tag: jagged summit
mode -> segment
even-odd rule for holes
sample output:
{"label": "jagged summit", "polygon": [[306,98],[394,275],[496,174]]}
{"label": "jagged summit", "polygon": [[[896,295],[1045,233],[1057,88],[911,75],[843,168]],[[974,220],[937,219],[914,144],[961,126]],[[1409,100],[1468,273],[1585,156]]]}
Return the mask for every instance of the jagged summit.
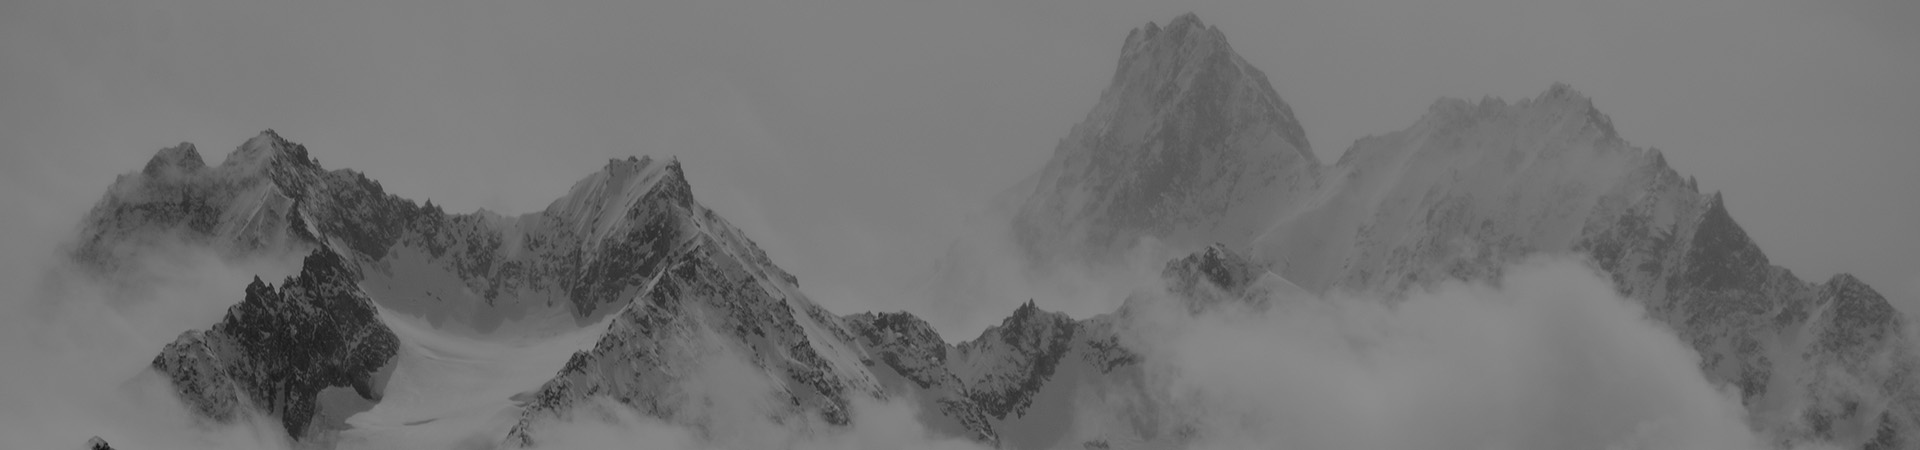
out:
{"label": "jagged summit", "polygon": [[1060,142],[1047,166],[1008,196],[1018,200],[1014,234],[1036,259],[1101,259],[1121,252],[1147,237],[1194,249],[1216,241],[1242,246],[1271,219],[1278,204],[1315,185],[1320,165],[1290,107],[1279,97],[1263,73],[1233,51],[1222,32],[1190,14],[1175,19],[1163,28],[1151,24],[1133,31],[1126,42],[1114,75],[1094,109]]}
{"label": "jagged summit", "polygon": [[[1590,98],[1567,84],[1555,82],[1546,90],[1532,98],[1524,98],[1511,104],[1501,98],[1488,96],[1477,102],[1449,97],[1437,98],[1422,118],[1416,122],[1415,128],[1426,127],[1441,130],[1460,130],[1474,127],[1482,122],[1503,120],[1527,122],[1530,126],[1546,128],[1568,127],[1581,137],[1614,146],[1626,147],[1626,143],[1618,135],[1609,116],[1599,111]],[[1350,158],[1343,154],[1342,161]]]}
{"label": "jagged summit", "polygon": [[1243,305],[1258,309],[1269,307],[1271,300],[1305,298],[1307,291],[1271,272],[1263,265],[1242,255],[1225,245],[1216,243],[1204,249],[1166,263],[1161,273],[1161,280],[1166,283],[1166,290],[1184,304],[1189,312],[1196,313],[1223,305]]}
{"label": "jagged summit", "polygon": [[[1151,23],[1130,33],[1126,41],[1109,90],[1125,85],[1172,91],[1172,95],[1159,93],[1159,106],[1189,101],[1219,100],[1222,93],[1243,95],[1259,109],[1252,119],[1270,121],[1280,128],[1281,137],[1305,158],[1318,164],[1308,142],[1291,109],[1274,90],[1263,72],[1246,61],[1234,51],[1219,28],[1206,25],[1193,13],[1189,12],[1174,19],[1163,29]],[[1215,89],[1241,89],[1241,92],[1214,92]]]}
{"label": "jagged summit", "polygon": [[357,286],[353,268],[341,256],[323,248],[306,256],[300,273],[283,281],[277,288],[256,278],[245,289],[245,300],[229,308],[224,317],[210,329],[184,332],[157,355],[149,365],[172,382],[176,394],[197,416],[228,424],[256,414],[280,422],[290,437],[299,440],[320,431],[341,429],[345,417],[369,408],[379,399],[398,352],[397,336],[378,318],[375,306]]}
{"label": "jagged summit", "polygon": [[[577,331],[612,314],[591,351],[578,354],[538,391],[510,432],[524,443],[551,418],[610,393],[635,407],[643,399],[674,399],[685,373],[636,379],[631,367],[692,368],[711,353],[637,353],[669,348],[739,349],[775,383],[772,395],[791,397],[792,403],[774,413],[791,418],[820,417],[830,424],[846,424],[852,399],[882,394],[846,324],[799,293],[794,277],[775,265],[745,234],[696,202],[677,159],[617,158],[578,182],[544,211],[511,217],[486,212],[455,214],[385,193],[378,183],[350,170],[325,170],[300,146],[269,130],[245,142],[218,167],[199,171],[191,145],[162,151],[153,171],[179,175],[124,174],[88,218],[76,258],[109,262],[142,250],[124,244],[147,237],[205,243],[238,255],[311,251],[301,274],[275,287],[256,278],[245,290],[246,298],[214,329],[184,333],[152,362],[200,418],[223,421],[258,412],[282,420],[289,436],[303,441],[315,431],[338,429],[349,410],[329,410],[327,405],[361,407],[382,399],[380,373],[393,356],[388,317],[416,319],[441,332],[475,338],[514,340]],[[962,435],[991,438],[983,422],[975,421]],[[647,409],[673,420],[669,411]]]}
{"label": "jagged summit", "polygon": [[1163,277],[1175,284],[1169,288],[1175,290],[1190,289],[1196,284],[1202,281],[1208,282],[1223,289],[1235,289],[1244,287],[1263,274],[1268,273],[1265,269],[1233,252],[1224,245],[1216,243],[1199,252],[1168,262],[1163,270]]}
{"label": "jagged summit", "polygon": [[310,156],[305,145],[289,141],[272,129],[267,129],[245,142],[223,160],[222,165],[253,169],[298,168],[321,170],[318,161]]}
{"label": "jagged summit", "polygon": [[204,161],[194,145],[188,142],[183,142],[176,146],[163,149],[156,153],[141,171],[143,175],[151,177],[164,176],[170,172],[194,172],[207,167]]}
{"label": "jagged summit", "polygon": [[1904,326],[1902,316],[1881,294],[1852,275],[1843,273],[1835,275],[1823,284],[1815,301],[1831,311],[1822,319],[1825,332],[1819,340],[1823,348],[1834,353],[1846,354],[1848,349],[1867,346],[1880,347],[1887,339],[1900,337]]}
{"label": "jagged summit", "polygon": [[[601,414],[610,401],[698,431],[720,430],[699,409],[712,400],[696,390],[707,357],[737,354],[750,369],[735,372],[767,380],[765,419],[808,426],[847,426],[855,398],[914,398],[929,429],[1009,448],[1161,448],[1193,443],[1205,433],[1167,392],[1140,308],[1076,319],[1026,302],[972,340],[950,345],[925,321],[906,313],[835,315],[815,304],[743,234],[694,200],[678,160],[637,157],[610,160],[540,212],[511,217],[491,213],[455,214],[385,193],[378,183],[349,170],[324,171],[304,147],[268,129],[210,168],[190,143],[160,151],[139,173],[126,174],[89,217],[82,241],[115,250],[131,234],[173,233],[247,252],[291,248],[310,255],[300,275],[274,286],[255,278],[219,325],[182,334],[151,362],[199,417],[221,420],[258,412],[279,419],[292,438],[347,426],[341,419],[388,397],[382,386],[398,360],[424,354],[407,344],[428,326],[385,327],[389,319],[418,319],[439,331],[479,338],[549,336],[500,330],[580,333],[582,346],[519,391],[488,399],[499,410],[458,412],[487,419],[495,443],[528,446],[561,431],[553,422]],[[1150,238],[1187,255],[1165,264],[1166,291],[1196,314],[1214,306],[1259,308],[1309,292],[1298,286],[1396,292],[1445,279],[1496,280],[1517,258],[1540,253],[1582,256],[1694,350],[1708,379],[1739,391],[1756,426],[1847,446],[1872,439],[1868,448],[1906,448],[1920,418],[1920,382],[1903,321],[1880,294],[1848,274],[1810,284],[1773,265],[1729,214],[1720,193],[1703,194],[1656,150],[1628,146],[1590,99],[1564,83],[1521,101],[1440,99],[1408,129],[1360,140],[1331,167],[1315,159],[1293,114],[1260,71],[1235,54],[1222,32],[1191,13],[1129,33],[1111,85],[1042,170],[1016,189],[1015,236],[1032,254],[1101,260]],[[1138,291],[1125,305],[1163,298]],[[437,421],[410,417],[395,430]]]}
{"label": "jagged summit", "polygon": [[1189,12],[1175,18],[1163,28],[1151,22],[1130,32],[1123,46],[1123,55],[1128,55],[1146,46],[1194,47],[1204,45],[1212,49],[1224,49],[1225,38],[1218,28],[1205,25],[1194,13]]}

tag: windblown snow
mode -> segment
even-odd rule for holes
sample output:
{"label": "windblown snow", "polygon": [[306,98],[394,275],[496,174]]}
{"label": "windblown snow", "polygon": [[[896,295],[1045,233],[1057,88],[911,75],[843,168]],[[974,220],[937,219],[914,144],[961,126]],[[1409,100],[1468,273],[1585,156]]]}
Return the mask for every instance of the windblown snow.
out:
{"label": "windblown snow", "polygon": [[[595,447],[607,426],[642,431],[675,447],[1118,449],[1149,448],[1792,448],[1824,445],[1880,450],[1920,446],[1920,360],[1913,331],[1881,294],[1848,274],[1811,282],[1771,263],[1715,194],[1668,167],[1661,150],[1630,145],[1591,99],[1563,83],[1520,101],[1441,99],[1407,129],[1359,140],[1331,165],[1316,159],[1294,114],[1262,72],[1233,52],[1223,31],[1189,14],[1128,33],[1110,87],[1037,172],[1002,196],[1015,262],[957,243],[935,278],[978,284],[983,267],[1040,278],[1074,267],[1117,276],[1109,311],[1076,317],[1043,306],[1058,299],[1027,298],[977,335],[955,340],[912,312],[828,312],[741,231],[698,202],[677,159],[612,159],[539,212],[510,216],[487,211],[458,214],[395,196],[357,171],[325,168],[306,148],[268,129],[210,167],[191,143],[161,150],[140,171],[119,177],[82,223],[69,258],[96,280],[138,285],[143,268],[129,262],[183,243],[234,261],[305,256],[292,276],[230,287],[230,309],[212,325],[183,331],[153,357],[133,386],[163,386],[198,427],[272,424],[274,440],[305,449]],[[903,431],[874,438],[876,422]]]}

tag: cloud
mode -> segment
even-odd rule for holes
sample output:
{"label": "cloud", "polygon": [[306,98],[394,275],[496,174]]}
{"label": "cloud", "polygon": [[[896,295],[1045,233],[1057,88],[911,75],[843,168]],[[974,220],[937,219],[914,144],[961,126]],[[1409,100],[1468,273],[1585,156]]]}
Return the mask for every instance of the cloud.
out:
{"label": "cloud", "polygon": [[1011,236],[1011,214],[998,210],[980,213],[966,225],[966,230],[934,263],[920,286],[902,297],[908,301],[894,303],[890,309],[903,309],[919,315],[951,342],[971,340],[988,327],[1000,323],[1020,305],[1032,299],[1042,309],[1063,312],[1077,320],[1114,311],[1134,292],[1162,292],[1160,273],[1168,261],[1180,255],[1150,237],[1137,242],[1116,261],[1039,263],[1032,261]]}
{"label": "cloud", "polygon": [[[1194,317],[1174,308],[1141,310],[1136,328],[1151,381],[1148,395],[1169,399],[1171,421],[1140,421],[1190,427],[1188,448],[1369,449],[1762,449],[1766,441],[1750,428],[1736,396],[1709,383],[1697,370],[1697,356],[1581,262],[1537,257],[1511,267],[1497,284],[1450,282],[1391,301],[1354,293],[1275,298],[1269,311],[1216,310]],[[712,399],[692,414],[722,421],[692,426],[669,424],[608,401],[551,428],[541,448],[741,449],[746,448],[831,449],[982,448],[967,441],[937,438],[912,419],[917,404],[858,399],[851,428],[780,425],[768,420],[756,398],[772,390],[758,372],[722,360],[685,390]],[[1090,417],[1113,412],[1082,410],[1075,417]]]}
{"label": "cloud", "polygon": [[1762,442],[1748,426],[1737,398],[1709,383],[1697,368],[1697,356],[1666,329],[1646,319],[1639,305],[1618,297],[1608,283],[1579,262],[1538,257],[1512,267],[1498,285],[1449,282],[1392,303],[1351,294],[1280,299],[1264,314],[1207,314],[1193,319],[1159,313],[1148,332],[1161,334],[1147,355],[1170,374],[1169,393],[1195,420],[1200,448],[1401,449],[1757,449]]}
{"label": "cloud", "polygon": [[19,246],[0,265],[0,343],[0,406],[0,448],[76,448],[96,434],[117,445],[150,448],[285,448],[284,433],[271,423],[252,421],[226,426],[201,423],[190,417],[165,380],[145,370],[155,354],[182,331],[209,327],[242,295],[242,287],[255,276],[279,278],[296,268],[291,260],[271,258],[229,262],[204,249],[164,244],[143,251],[110,279],[73,266],[53,243],[63,241],[35,234],[21,239],[50,244]]}

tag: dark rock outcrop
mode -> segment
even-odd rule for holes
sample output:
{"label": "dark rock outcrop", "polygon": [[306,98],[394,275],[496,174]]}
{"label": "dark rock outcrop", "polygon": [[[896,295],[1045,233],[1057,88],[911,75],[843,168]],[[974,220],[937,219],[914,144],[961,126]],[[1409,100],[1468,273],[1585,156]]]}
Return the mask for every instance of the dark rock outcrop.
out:
{"label": "dark rock outcrop", "polygon": [[378,318],[373,303],[359,290],[353,270],[340,256],[322,248],[305,258],[301,273],[284,281],[276,288],[257,279],[246,288],[245,300],[230,308],[224,318],[209,330],[185,332],[153,359],[151,366],[172,381],[177,394],[196,414],[220,422],[229,422],[256,411],[278,419],[292,438],[299,439],[314,430],[323,412],[316,400],[322,390],[332,387],[350,388],[364,400],[379,401],[384,383],[382,370],[398,355],[398,338]]}

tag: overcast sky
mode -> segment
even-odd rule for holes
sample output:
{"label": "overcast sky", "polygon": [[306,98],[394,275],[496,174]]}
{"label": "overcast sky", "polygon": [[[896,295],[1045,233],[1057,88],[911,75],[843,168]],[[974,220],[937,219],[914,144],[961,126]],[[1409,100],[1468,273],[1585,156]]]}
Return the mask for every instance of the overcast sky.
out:
{"label": "overcast sky", "polygon": [[[748,232],[820,302],[840,312],[880,308],[923,273],[989,198],[1043,165],[1059,138],[1095,104],[1129,29],[1189,11],[1222,28],[1237,51],[1264,71],[1296,112],[1320,158],[1332,162],[1354,139],[1408,127],[1438,96],[1528,98],[1560,80],[1589,95],[1633,144],[1662,148],[1680,172],[1697,176],[1702,189],[1724,191],[1732,212],[1774,260],[1811,281],[1853,271],[1913,312],[1920,294],[1920,147],[1913,138],[1920,112],[1920,6],[1908,0],[1714,0],[1534,1],[1317,0],[1280,2],[1014,1],[325,1],[28,1],[0,2],[0,188],[9,236],[45,236],[68,229],[118,174],[137,170],[154,151],[181,141],[195,142],[213,164],[247,138],[267,127],[309,147],[324,166],[360,169],[395,193],[456,211],[535,212],[612,157],[675,154],[685,163],[696,197]],[[17,239],[0,250],[30,248]]]}

